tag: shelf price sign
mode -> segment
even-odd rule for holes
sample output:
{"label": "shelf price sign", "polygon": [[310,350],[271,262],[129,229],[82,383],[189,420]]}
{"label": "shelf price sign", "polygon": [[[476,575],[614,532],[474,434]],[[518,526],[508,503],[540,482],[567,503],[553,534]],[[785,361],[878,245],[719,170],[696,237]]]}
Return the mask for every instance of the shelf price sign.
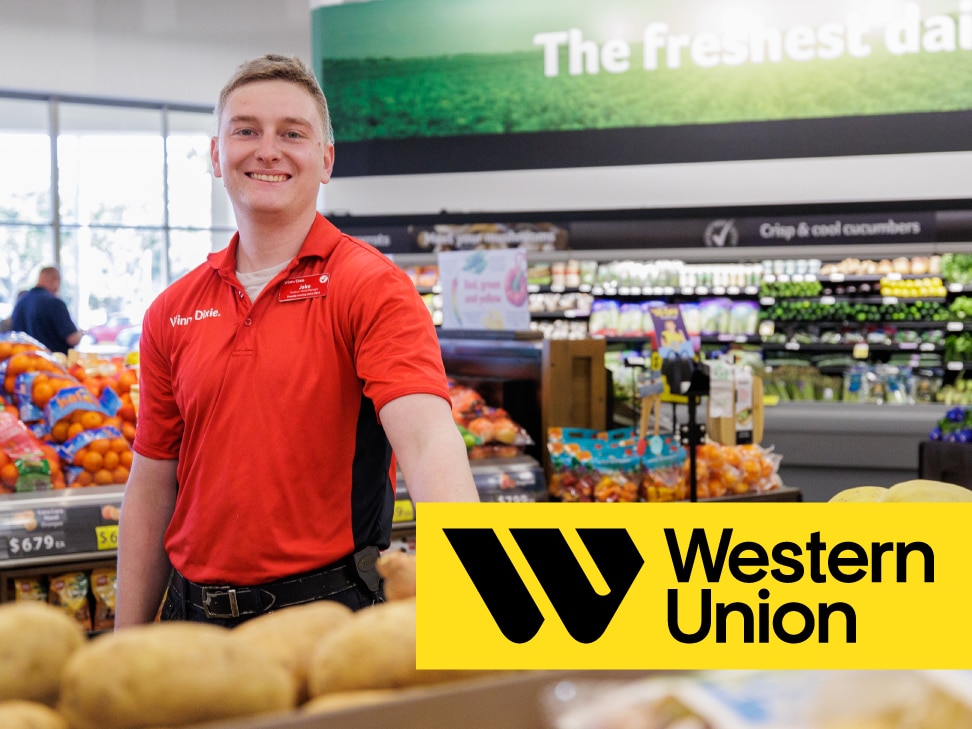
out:
{"label": "shelf price sign", "polygon": [[94,527],[97,540],[97,548],[99,551],[108,550],[116,550],[118,546],[118,524],[102,525]]}
{"label": "shelf price sign", "polygon": [[415,511],[413,503],[410,499],[397,499],[394,505],[393,522],[409,522],[415,520]]}
{"label": "shelf price sign", "polygon": [[8,559],[25,559],[57,554],[65,551],[68,541],[65,530],[67,523],[67,509],[60,507],[28,508],[0,516],[0,542]]}
{"label": "shelf price sign", "polygon": [[7,538],[7,550],[10,558],[40,556],[64,551],[66,543],[63,532],[50,532],[42,535],[18,536],[11,536]]}
{"label": "shelf price sign", "polygon": [[112,504],[98,505],[26,507],[20,511],[0,512],[0,560],[34,560],[70,554],[105,551],[117,549],[118,535],[118,507]]}

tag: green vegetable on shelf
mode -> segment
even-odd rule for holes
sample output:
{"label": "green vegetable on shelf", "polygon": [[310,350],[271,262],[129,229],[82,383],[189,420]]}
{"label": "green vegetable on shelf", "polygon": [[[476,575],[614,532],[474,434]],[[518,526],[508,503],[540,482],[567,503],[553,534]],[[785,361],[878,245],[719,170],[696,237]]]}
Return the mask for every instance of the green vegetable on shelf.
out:
{"label": "green vegetable on shelf", "polygon": [[481,439],[462,425],[457,423],[457,426],[464,441],[466,448],[470,449],[482,443]]}
{"label": "green vegetable on shelf", "polygon": [[944,353],[946,361],[972,361],[972,333],[968,332],[962,332],[960,333],[950,334],[945,338]]}
{"label": "green vegetable on shelf", "polygon": [[954,319],[961,320],[968,318],[972,318],[972,297],[962,296],[957,296],[949,306],[949,312]]}
{"label": "green vegetable on shelf", "polygon": [[967,284],[972,283],[972,254],[947,253],[942,255],[941,262],[941,272],[944,279],[952,283],[961,284]]}

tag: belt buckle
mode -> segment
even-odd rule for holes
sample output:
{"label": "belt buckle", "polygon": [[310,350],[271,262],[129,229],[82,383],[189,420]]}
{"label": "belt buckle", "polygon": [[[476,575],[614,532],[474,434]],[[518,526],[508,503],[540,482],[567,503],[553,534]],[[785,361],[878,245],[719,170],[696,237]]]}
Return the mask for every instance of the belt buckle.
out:
{"label": "belt buckle", "polygon": [[[240,617],[240,613],[238,605],[236,589],[227,585],[225,586],[205,586],[201,588],[202,596],[202,606],[207,618],[227,619]],[[227,613],[222,613],[214,612],[210,607],[214,597],[222,596],[227,595],[231,612]]]}

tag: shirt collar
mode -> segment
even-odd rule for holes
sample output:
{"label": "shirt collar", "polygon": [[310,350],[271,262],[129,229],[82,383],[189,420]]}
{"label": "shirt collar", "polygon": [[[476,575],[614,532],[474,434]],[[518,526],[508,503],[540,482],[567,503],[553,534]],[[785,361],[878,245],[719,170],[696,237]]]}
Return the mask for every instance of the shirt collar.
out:
{"label": "shirt collar", "polygon": [[[295,268],[298,262],[304,259],[315,257],[324,260],[328,258],[342,236],[342,232],[319,213],[317,213],[313,223],[294,261],[290,263],[289,269]],[[235,279],[236,257],[239,244],[239,232],[233,235],[227,247],[219,251],[208,254],[207,259],[211,267],[215,270],[224,278]]]}

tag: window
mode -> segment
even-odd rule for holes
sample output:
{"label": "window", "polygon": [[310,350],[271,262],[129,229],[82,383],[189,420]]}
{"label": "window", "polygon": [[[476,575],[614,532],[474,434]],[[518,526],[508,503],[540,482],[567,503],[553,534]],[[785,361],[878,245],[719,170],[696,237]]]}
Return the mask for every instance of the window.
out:
{"label": "window", "polygon": [[55,249],[52,232],[51,191],[51,148],[49,132],[49,110],[46,104],[30,100],[0,98],[0,154],[4,160],[5,174],[0,175],[0,300],[0,317],[8,316],[16,299],[17,292],[30,286],[29,273],[44,262],[53,260]]}
{"label": "window", "polygon": [[209,145],[214,126],[212,109],[40,96],[0,96],[0,154],[4,155],[6,173],[0,180],[0,316],[8,316],[19,291],[33,286],[39,267],[54,262],[62,268],[62,295],[80,328],[89,329],[107,324],[106,333],[127,324],[140,322],[146,307],[165,286],[203,261],[209,252],[225,247],[235,227],[227,195],[211,172]]}

